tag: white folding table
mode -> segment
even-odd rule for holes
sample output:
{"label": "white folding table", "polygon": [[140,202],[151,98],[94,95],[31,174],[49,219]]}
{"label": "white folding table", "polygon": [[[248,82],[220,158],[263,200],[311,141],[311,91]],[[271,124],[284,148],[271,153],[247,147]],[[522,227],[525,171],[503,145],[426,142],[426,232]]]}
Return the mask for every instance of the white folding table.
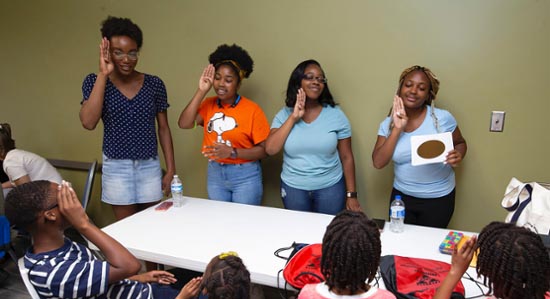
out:
{"label": "white folding table", "polygon": [[[228,251],[236,251],[243,260],[251,274],[251,279],[253,283],[275,287],[282,287],[285,282],[282,278],[277,278],[278,271],[284,267],[286,261],[274,256],[274,251],[282,247],[290,246],[293,242],[306,243],[321,243],[326,227],[332,219],[332,215],[294,211],[270,207],[246,205],[194,198],[184,197],[184,205],[178,208],[172,207],[165,211],[158,211],[152,207],[103,228],[103,230],[117,240],[139,259],[202,272],[213,256]],[[450,230],[410,225],[405,225],[405,232],[398,234],[390,232],[388,222],[381,236],[382,244],[382,255],[390,254],[439,260],[450,263],[452,256],[439,253],[438,246]],[[468,296],[481,293],[474,283],[463,280]],[[474,274],[476,269],[470,268],[469,273]]]}

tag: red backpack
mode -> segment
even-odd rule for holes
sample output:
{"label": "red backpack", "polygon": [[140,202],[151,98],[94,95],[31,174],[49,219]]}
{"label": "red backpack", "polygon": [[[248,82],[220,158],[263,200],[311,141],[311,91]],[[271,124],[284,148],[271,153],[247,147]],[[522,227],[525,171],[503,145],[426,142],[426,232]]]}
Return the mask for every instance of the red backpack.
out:
{"label": "red backpack", "polygon": [[[440,286],[450,269],[450,264],[444,262],[426,259],[388,255],[381,257],[380,270],[386,289],[393,293],[399,299],[430,299],[434,296],[436,289]],[[461,281],[459,282],[453,291],[451,299],[464,299],[465,293],[465,289]]]}
{"label": "red backpack", "polygon": [[[322,282],[325,280],[321,270],[322,244],[318,243],[312,244],[294,243],[291,247],[283,248],[275,252],[275,255],[281,258],[288,260],[285,266],[282,270],[285,281],[294,288],[299,290],[307,284],[314,284]],[[293,250],[287,259],[279,254],[282,251],[292,249]]]}

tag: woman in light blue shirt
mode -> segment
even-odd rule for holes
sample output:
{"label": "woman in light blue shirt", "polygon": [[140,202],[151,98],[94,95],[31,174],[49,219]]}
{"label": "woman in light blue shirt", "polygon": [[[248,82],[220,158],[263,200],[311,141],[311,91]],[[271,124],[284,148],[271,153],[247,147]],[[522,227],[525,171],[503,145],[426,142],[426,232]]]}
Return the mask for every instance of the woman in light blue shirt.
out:
{"label": "woman in light blue shirt", "polygon": [[[372,155],[374,167],[380,169],[389,164],[393,159],[395,176],[390,201],[397,195],[401,195],[406,207],[405,223],[444,228],[448,225],[454,211],[455,191],[455,176],[452,167],[458,166],[467,152],[467,144],[461,133],[453,116],[446,110],[435,108],[434,103],[439,87],[439,81],[433,73],[427,68],[419,66],[414,66],[404,70],[400,77],[398,91],[394,97],[392,109],[389,116],[384,119],[380,125],[378,136]],[[445,132],[452,132],[454,149],[448,152],[444,163],[440,163],[415,166],[411,166],[411,147],[410,142],[411,136],[433,134]]]}
{"label": "woman in light blue shirt", "polygon": [[285,208],[293,210],[318,212],[334,215],[344,209],[360,211],[361,209],[357,196],[355,181],[355,169],[351,143],[351,129],[348,119],[340,108],[336,105],[328,87],[327,80],[319,63],[314,60],[307,60],[300,63],[293,71],[288,83],[287,94],[285,102],[287,106],[280,110],[273,120],[270,134],[266,142],[266,152],[271,156],[283,149],[283,167],[281,175],[281,195]]}

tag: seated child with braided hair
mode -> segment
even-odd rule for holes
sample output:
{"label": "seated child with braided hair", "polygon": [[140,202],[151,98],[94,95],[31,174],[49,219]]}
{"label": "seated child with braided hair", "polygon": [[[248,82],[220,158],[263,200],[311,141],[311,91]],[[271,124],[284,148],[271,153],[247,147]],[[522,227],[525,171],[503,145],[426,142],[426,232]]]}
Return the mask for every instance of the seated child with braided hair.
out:
{"label": "seated child with braided hair", "polygon": [[492,222],[484,228],[478,236],[477,243],[475,238],[468,240],[466,244],[453,252],[451,269],[433,298],[438,299],[449,298],[452,291],[467,269],[475,251],[479,249],[478,253],[476,269],[479,276],[484,276],[484,285],[488,287],[487,298],[512,299],[550,299],[550,256],[541,239],[538,235],[524,227],[517,227],[514,223]]}
{"label": "seated child with braided hair", "polygon": [[315,299],[348,298],[361,299],[365,298],[374,299],[395,299],[394,295],[388,291],[376,288],[370,284],[375,277],[380,262],[381,248],[380,232],[376,224],[363,213],[344,210],[335,216],[327,228],[323,238],[322,251],[321,271],[326,279],[323,283],[305,285],[297,299]]}
{"label": "seated child with braided hair", "polygon": [[238,257],[237,253],[230,251],[221,254],[212,258],[208,265],[202,278],[202,296],[199,298],[218,299],[250,299],[250,274],[240,257]]}

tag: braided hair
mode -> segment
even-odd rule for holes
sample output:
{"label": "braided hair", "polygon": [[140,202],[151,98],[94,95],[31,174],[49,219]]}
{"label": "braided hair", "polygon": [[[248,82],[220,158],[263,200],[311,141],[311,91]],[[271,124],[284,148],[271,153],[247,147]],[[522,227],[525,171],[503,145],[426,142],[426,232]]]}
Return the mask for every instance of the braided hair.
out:
{"label": "braided hair", "polygon": [[203,277],[202,288],[206,289],[209,299],[249,299],[250,295],[250,274],[240,257],[233,255],[226,255],[222,254],[213,258],[208,265]]}
{"label": "braided hair", "polygon": [[110,16],[102,22],[101,32],[102,36],[110,40],[114,36],[126,36],[130,38],[135,41],[139,51],[143,43],[143,35],[141,30],[138,25],[134,23],[128,18],[122,18]]}
{"label": "braided hair", "polygon": [[11,150],[15,148],[15,140],[12,139],[11,132],[11,126],[7,123],[4,123],[0,124],[0,157],[4,158],[7,153]]}
{"label": "braided hair", "polygon": [[[435,114],[435,100],[437,96],[439,89],[440,81],[436,76],[429,68],[417,65],[414,65],[404,70],[401,74],[399,78],[399,85],[397,91],[397,95],[401,94],[400,93],[406,77],[412,72],[419,71],[425,74],[430,83],[428,97],[423,105],[431,105],[431,116],[433,120],[434,125],[438,133],[440,132],[439,126],[439,122]],[[390,123],[390,132],[393,126],[393,119]],[[392,110],[391,108],[388,116],[391,116]]]}
{"label": "braided hair", "polygon": [[478,274],[484,276],[484,284],[489,288],[488,293],[493,292],[496,297],[504,299],[523,299],[544,298],[546,292],[550,291],[550,259],[549,254],[540,237],[526,228],[520,227],[510,223],[492,222],[483,229],[479,235],[477,245],[479,252],[476,269]]}
{"label": "braided hair", "polygon": [[380,233],[378,228],[374,222],[368,219],[364,213],[345,210],[336,215],[328,226],[323,239],[322,252],[321,271],[326,279],[326,283],[331,291],[335,289],[349,291],[351,295],[360,292],[366,292],[370,286],[364,282],[370,283],[374,279],[380,260],[381,248]]}
{"label": "braided hair", "polygon": [[235,44],[231,45],[224,44],[219,46],[214,52],[210,54],[209,58],[209,62],[214,65],[216,70],[222,65],[226,65],[230,67],[237,74],[238,82],[239,84],[244,78],[248,78],[252,72],[254,63],[251,57],[246,50],[239,46]]}
{"label": "braided hair", "polygon": [[36,220],[38,214],[46,208],[47,203],[47,199],[51,194],[51,182],[43,180],[32,181],[13,188],[7,195],[5,199],[5,214],[10,223],[20,228],[26,229],[28,230]]}

